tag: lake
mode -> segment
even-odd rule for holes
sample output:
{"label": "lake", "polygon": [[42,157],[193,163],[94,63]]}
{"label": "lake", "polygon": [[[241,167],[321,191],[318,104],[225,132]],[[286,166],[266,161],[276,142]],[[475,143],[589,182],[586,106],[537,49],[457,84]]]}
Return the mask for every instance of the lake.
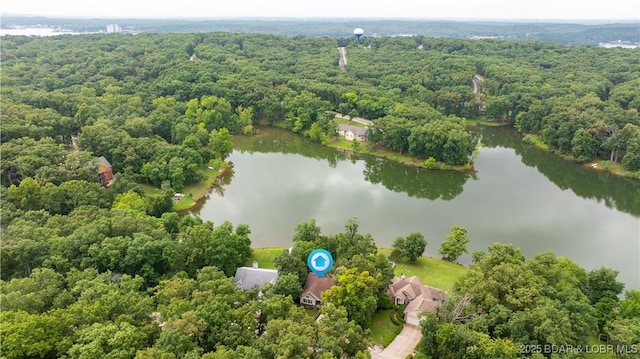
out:
{"label": "lake", "polygon": [[[347,219],[357,217],[360,221],[360,233],[371,233],[379,246],[390,246],[395,238],[417,231],[425,235],[428,243],[425,255],[437,257],[438,248],[454,224],[467,228],[471,241],[468,246],[469,252],[484,250],[494,242],[514,243],[528,258],[546,250],[569,258],[588,270],[603,266],[617,270],[627,289],[640,289],[640,183],[583,167],[523,143],[519,134],[509,127],[479,127],[470,131],[484,143],[474,163],[475,173],[432,171],[407,167],[382,159],[350,154],[315,144],[289,132],[273,128],[261,128],[258,136],[236,138],[233,152],[229,158],[235,168],[226,174],[225,183],[214,190],[190,211],[218,224],[228,220],[235,224],[245,223],[250,226],[253,247],[290,246],[296,224],[314,218],[324,234],[341,232]],[[461,264],[469,264],[471,257],[469,253],[459,258]]]}

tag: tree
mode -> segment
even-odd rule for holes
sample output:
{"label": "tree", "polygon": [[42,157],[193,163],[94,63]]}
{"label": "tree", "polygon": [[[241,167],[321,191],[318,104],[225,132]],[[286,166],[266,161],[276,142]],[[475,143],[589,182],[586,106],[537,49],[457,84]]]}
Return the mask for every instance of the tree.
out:
{"label": "tree", "polygon": [[415,262],[423,253],[426,247],[427,243],[423,235],[417,232],[413,232],[408,235],[405,240],[404,248],[407,256],[410,262]]}
{"label": "tree", "polygon": [[0,314],[0,319],[3,323],[0,327],[0,334],[2,337],[3,356],[10,359],[16,358],[35,357],[59,357],[68,350],[71,345],[71,332],[59,318],[48,314],[30,314],[24,311],[3,310]]}
{"label": "tree", "polygon": [[142,213],[146,212],[148,205],[148,203],[145,198],[144,198],[134,191],[131,190],[127,192],[117,195],[114,201],[113,206],[114,209],[124,209],[131,210]]}
{"label": "tree", "polygon": [[236,269],[244,264],[251,254],[251,242],[248,236],[250,231],[247,225],[238,225],[234,232],[233,225],[229,222],[225,222],[221,225],[216,227],[210,221],[202,224],[197,224],[187,228],[181,233],[182,239],[177,249],[184,269],[187,273],[194,275],[199,268],[206,266],[215,266],[230,276],[235,274]]}
{"label": "tree", "polygon": [[316,225],[315,219],[312,219],[306,222],[302,222],[296,225],[295,232],[293,238],[293,242],[299,241],[303,241],[312,242],[318,239],[320,235],[321,231],[320,227]]}
{"label": "tree", "polygon": [[112,357],[117,358],[134,357],[137,350],[145,348],[148,345],[149,339],[146,333],[128,322],[120,322],[118,323],[95,323],[88,327],[81,329],[76,333],[77,339],[75,344],[69,349],[68,356],[70,358],[107,357]]}
{"label": "tree", "polygon": [[461,255],[468,252],[466,247],[470,240],[468,236],[466,228],[455,225],[451,229],[451,234],[447,236],[445,240],[441,245],[439,250],[439,254],[441,254],[443,259],[452,262],[456,260]]}
{"label": "tree", "polygon": [[356,269],[347,269],[338,274],[334,279],[335,285],[323,293],[323,305],[334,305],[338,307],[344,307],[347,311],[349,318],[364,328],[369,322],[377,306],[376,293],[380,282],[366,271],[360,272]]}
{"label": "tree", "polygon": [[526,262],[520,251],[511,245],[494,244],[484,256],[477,256],[467,275],[460,284],[460,294],[469,298],[468,304],[462,312],[462,323],[472,329],[486,334],[493,338],[510,339],[518,344],[561,345],[588,345],[591,330],[597,329],[596,312],[583,291],[586,279],[582,269],[565,258],[559,258],[549,253],[544,253]]}
{"label": "tree", "polygon": [[317,321],[318,333],[322,333],[318,337],[317,347],[325,353],[331,353],[336,358],[348,357],[352,358],[358,354],[368,353],[366,336],[368,331],[359,326],[354,322],[348,320],[347,311],[343,308],[331,305],[322,307],[321,315]]}
{"label": "tree", "polygon": [[627,147],[626,153],[623,158],[622,162],[624,167],[628,170],[632,171],[636,171],[640,170],[640,134],[636,134],[636,136],[629,140]]}
{"label": "tree", "polygon": [[628,318],[630,319],[636,317],[636,318],[640,317],[640,290],[630,290],[625,293],[625,299],[620,302],[618,315],[622,318]]}
{"label": "tree", "polygon": [[400,237],[395,239],[392,246],[393,250],[391,256],[393,258],[399,258],[405,255],[411,263],[415,262],[423,253],[426,247],[427,243],[423,235],[417,232],[409,234],[406,238]]}
{"label": "tree", "polygon": [[287,249],[284,249],[282,253],[274,259],[274,263],[278,271],[281,276],[285,274],[294,274],[298,279],[300,285],[306,281],[307,277],[308,270],[306,262],[306,258],[302,258],[294,253],[290,253]]}
{"label": "tree", "polygon": [[373,238],[369,233],[364,235],[358,232],[360,224],[359,220],[354,217],[347,220],[345,224],[345,232],[336,234],[336,235],[326,239],[327,245],[326,249],[330,251],[335,247],[335,256],[336,261],[346,261],[358,254],[362,255],[373,254],[377,252],[377,247]]}
{"label": "tree", "polygon": [[285,274],[280,274],[273,286],[271,287],[271,291],[273,294],[277,294],[285,296],[291,296],[294,302],[299,298],[301,293],[302,293],[302,289],[298,275],[294,273],[289,273]]}
{"label": "tree", "polygon": [[233,148],[232,136],[226,128],[222,128],[218,130],[212,130],[210,136],[209,142],[209,146],[217,158],[224,159],[232,152]]}
{"label": "tree", "polygon": [[579,129],[575,134],[572,140],[572,153],[576,158],[579,162],[585,162],[590,161],[596,156],[597,152],[598,143],[589,132],[585,129]]}
{"label": "tree", "polygon": [[443,322],[439,321],[437,316],[431,313],[426,313],[421,323],[421,329],[423,334],[423,338],[417,348],[418,353],[426,355],[429,358],[513,358],[517,358],[521,351],[519,345],[509,339],[496,338],[492,338],[487,334],[473,330],[465,325]]}
{"label": "tree", "polygon": [[588,273],[585,292],[592,305],[594,305],[604,298],[609,298],[618,301],[618,296],[624,288],[624,283],[617,280],[618,271],[612,269],[601,267],[601,268],[593,270]]}
{"label": "tree", "polygon": [[608,338],[610,343],[617,349],[616,354],[616,358],[637,358],[638,351],[640,351],[640,318],[636,317],[635,318],[625,319],[618,319],[607,324],[604,331]]}

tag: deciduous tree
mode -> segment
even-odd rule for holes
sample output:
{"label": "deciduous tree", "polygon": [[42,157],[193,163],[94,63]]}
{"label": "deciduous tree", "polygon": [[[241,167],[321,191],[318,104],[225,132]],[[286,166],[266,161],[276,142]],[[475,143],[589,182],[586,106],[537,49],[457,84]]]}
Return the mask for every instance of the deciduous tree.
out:
{"label": "deciduous tree", "polygon": [[458,257],[464,253],[468,253],[467,250],[467,245],[470,240],[468,236],[466,228],[455,225],[451,229],[451,234],[446,237],[445,241],[442,242],[439,250],[439,254],[441,254],[443,259],[449,261],[455,261]]}

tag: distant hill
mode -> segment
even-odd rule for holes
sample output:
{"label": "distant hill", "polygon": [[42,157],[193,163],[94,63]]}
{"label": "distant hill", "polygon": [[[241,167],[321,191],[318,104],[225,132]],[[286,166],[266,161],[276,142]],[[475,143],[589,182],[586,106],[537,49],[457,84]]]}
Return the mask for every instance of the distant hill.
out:
{"label": "distant hill", "polygon": [[617,41],[640,43],[640,22],[604,23],[521,22],[461,21],[349,19],[219,19],[202,20],[176,19],[106,19],[33,17],[21,16],[2,16],[0,18],[3,29],[18,26],[46,26],[71,30],[75,32],[89,32],[104,31],[109,24],[117,24],[126,32],[185,33],[210,32],[229,32],[266,33],[293,36],[306,36],[351,37],[354,27],[362,27],[365,31],[365,36],[397,36],[420,35],[432,37],[465,38],[493,38],[505,40],[526,40],[552,42],[567,45],[580,45],[597,46],[602,42],[613,42]]}

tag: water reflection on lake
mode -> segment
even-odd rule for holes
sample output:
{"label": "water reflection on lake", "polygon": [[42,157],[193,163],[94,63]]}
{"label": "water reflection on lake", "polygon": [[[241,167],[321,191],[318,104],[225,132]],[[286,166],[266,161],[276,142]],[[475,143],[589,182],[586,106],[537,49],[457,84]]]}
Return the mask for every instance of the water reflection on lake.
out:
{"label": "water reflection on lake", "polygon": [[[522,143],[519,135],[509,128],[480,128],[473,131],[485,144],[475,162],[476,173],[462,173],[421,170],[398,165],[381,159],[353,156],[308,142],[300,137],[284,131],[268,128],[259,136],[238,139],[230,159],[234,164],[233,177],[221,192],[214,192],[192,212],[217,223],[228,220],[235,224],[246,223],[250,225],[254,247],[289,246],[296,223],[315,218],[325,234],[342,231],[345,220],[351,217],[359,217],[362,233],[371,233],[379,245],[390,246],[395,238],[416,231],[423,233],[428,241],[426,255],[436,256],[440,244],[454,224],[467,227],[471,240],[469,251],[486,250],[487,246],[496,242],[512,242],[528,256],[547,250],[569,258],[589,270],[603,266],[619,270],[619,277],[630,288],[640,289],[640,183],[589,170]],[[460,258],[460,263],[469,264],[470,254]]]}

